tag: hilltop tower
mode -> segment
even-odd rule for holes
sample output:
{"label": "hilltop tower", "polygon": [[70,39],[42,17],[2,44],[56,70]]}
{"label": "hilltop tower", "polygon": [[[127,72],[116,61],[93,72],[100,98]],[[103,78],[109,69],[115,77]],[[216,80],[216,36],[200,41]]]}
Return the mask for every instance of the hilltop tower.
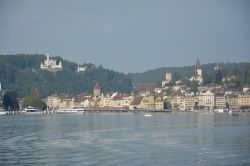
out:
{"label": "hilltop tower", "polygon": [[197,61],[195,65],[195,72],[194,76],[190,78],[190,81],[197,81],[200,86],[203,82],[202,74],[202,70],[199,58],[197,58]]}
{"label": "hilltop tower", "polygon": [[198,77],[202,77],[202,72],[201,65],[198,57],[195,67],[195,75],[198,79]]}
{"label": "hilltop tower", "polygon": [[94,87],[93,90],[93,96],[96,97],[100,96],[101,92],[100,94],[101,91],[99,83],[97,82]]}
{"label": "hilltop tower", "polygon": [[165,80],[162,81],[162,87],[165,87],[172,79],[172,73],[167,71],[165,75]]}

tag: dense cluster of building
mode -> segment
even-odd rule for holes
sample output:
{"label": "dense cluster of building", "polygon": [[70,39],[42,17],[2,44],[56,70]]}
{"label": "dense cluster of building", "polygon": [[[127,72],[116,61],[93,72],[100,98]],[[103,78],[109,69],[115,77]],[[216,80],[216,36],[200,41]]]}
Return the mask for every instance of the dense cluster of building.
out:
{"label": "dense cluster of building", "polygon": [[[250,108],[250,90],[249,86],[245,86],[242,91],[233,91],[224,87],[223,85],[217,86],[201,86],[203,81],[201,64],[198,58],[195,68],[194,76],[186,79],[198,82],[198,91],[195,93],[190,90],[190,88],[183,84],[181,84],[181,81],[175,81],[174,84],[169,82],[173,81],[172,79],[172,73],[168,71],[166,72],[164,80],[162,82],[162,87],[157,87],[154,85],[148,85],[138,84],[134,86],[134,90],[132,94],[122,94],[118,92],[114,93],[109,93],[105,94],[101,93],[101,87],[97,82],[94,86],[92,95],[82,93],[77,96],[66,96],[60,97],[56,95],[49,96],[46,100],[47,105],[49,109],[68,108],[73,108],[82,107],[92,109],[92,108],[101,109],[121,109],[162,110],[169,109],[182,110],[205,109],[211,110],[218,109],[226,109],[233,108],[231,109]],[[217,63],[214,69],[215,71],[220,70],[220,65]],[[171,93],[167,93],[167,91],[171,91]]]}

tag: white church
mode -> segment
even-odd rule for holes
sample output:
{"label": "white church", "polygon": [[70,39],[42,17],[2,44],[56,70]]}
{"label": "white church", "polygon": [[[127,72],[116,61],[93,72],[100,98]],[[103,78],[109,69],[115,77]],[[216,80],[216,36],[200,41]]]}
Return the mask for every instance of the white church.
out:
{"label": "white church", "polygon": [[201,65],[198,57],[195,67],[195,75],[190,78],[190,81],[197,81],[200,86],[203,82],[202,71]]}
{"label": "white church", "polygon": [[49,54],[47,54],[47,58],[45,61],[40,64],[40,68],[43,70],[54,71],[58,71],[62,70],[62,62],[60,61],[58,65],[56,61],[56,60],[51,59],[49,56]]}

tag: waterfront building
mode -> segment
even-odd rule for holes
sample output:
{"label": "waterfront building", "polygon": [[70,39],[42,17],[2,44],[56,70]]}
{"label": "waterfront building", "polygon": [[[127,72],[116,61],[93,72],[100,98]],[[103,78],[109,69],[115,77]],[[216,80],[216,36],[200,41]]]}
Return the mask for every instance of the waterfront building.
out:
{"label": "waterfront building", "polygon": [[226,103],[228,103],[228,105],[232,108],[238,108],[239,104],[238,103],[238,95],[236,94],[226,94],[225,98],[226,96]]}
{"label": "waterfront building", "polygon": [[40,68],[43,70],[54,71],[58,71],[62,70],[62,62],[60,61],[58,65],[56,61],[56,60],[50,58],[48,53],[47,55],[47,59],[43,61],[40,65]]}
{"label": "waterfront building", "polygon": [[225,108],[226,106],[226,96],[225,98],[224,94],[216,94],[215,97],[215,107],[218,108]]}
{"label": "waterfront building", "polygon": [[142,101],[142,108],[145,109],[151,110],[155,109],[155,103],[154,96],[152,95],[147,95],[149,96],[145,96]]}
{"label": "waterfront building", "polygon": [[238,97],[238,104],[240,107],[243,106],[250,106],[250,93],[241,93]]}
{"label": "waterfront building", "polygon": [[143,98],[145,97],[141,96],[135,96],[133,100],[130,105],[130,109],[142,109],[143,107],[143,103],[142,105],[143,101]]}
{"label": "waterfront building", "polygon": [[59,106],[60,101],[61,103],[61,99],[56,95],[51,95],[53,96],[48,96],[46,99],[46,104],[48,108],[48,109],[52,109],[60,107]]}
{"label": "waterfront building", "polygon": [[162,97],[156,97],[155,102],[155,109],[158,110],[163,110],[164,108],[164,102]]}
{"label": "waterfront building", "polygon": [[213,93],[209,90],[205,91],[202,91],[198,92],[197,96],[198,98],[198,106],[203,106],[208,109],[212,109],[215,105],[215,97],[214,93]]}
{"label": "waterfront building", "polygon": [[190,95],[191,96],[185,96],[185,100],[184,109],[186,110],[190,110],[194,108],[195,104],[195,97]]}
{"label": "waterfront building", "polygon": [[58,108],[74,108],[74,99],[75,101],[74,97],[70,96],[66,96],[60,99],[62,100],[60,101],[58,106],[60,107]]}
{"label": "waterfront building", "polygon": [[185,96],[180,92],[182,91],[176,91],[178,92],[174,92],[172,97],[171,98],[171,102],[170,100],[171,106],[171,108],[176,109],[185,110]]}

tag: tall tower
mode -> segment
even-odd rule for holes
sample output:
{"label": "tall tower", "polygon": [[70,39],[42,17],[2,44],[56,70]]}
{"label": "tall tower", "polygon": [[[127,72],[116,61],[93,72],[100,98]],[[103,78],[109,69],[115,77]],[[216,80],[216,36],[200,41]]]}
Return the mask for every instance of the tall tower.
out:
{"label": "tall tower", "polygon": [[94,97],[96,97],[100,96],[101,93],[99,92],[101,92],[99,83],[97,82],[94,87],[93,92]]}
{"label": "tall tower", "polygon": [[195,67],[195,76],[198,77],[202,77],[202,72],[201,65],[198,57]]}

